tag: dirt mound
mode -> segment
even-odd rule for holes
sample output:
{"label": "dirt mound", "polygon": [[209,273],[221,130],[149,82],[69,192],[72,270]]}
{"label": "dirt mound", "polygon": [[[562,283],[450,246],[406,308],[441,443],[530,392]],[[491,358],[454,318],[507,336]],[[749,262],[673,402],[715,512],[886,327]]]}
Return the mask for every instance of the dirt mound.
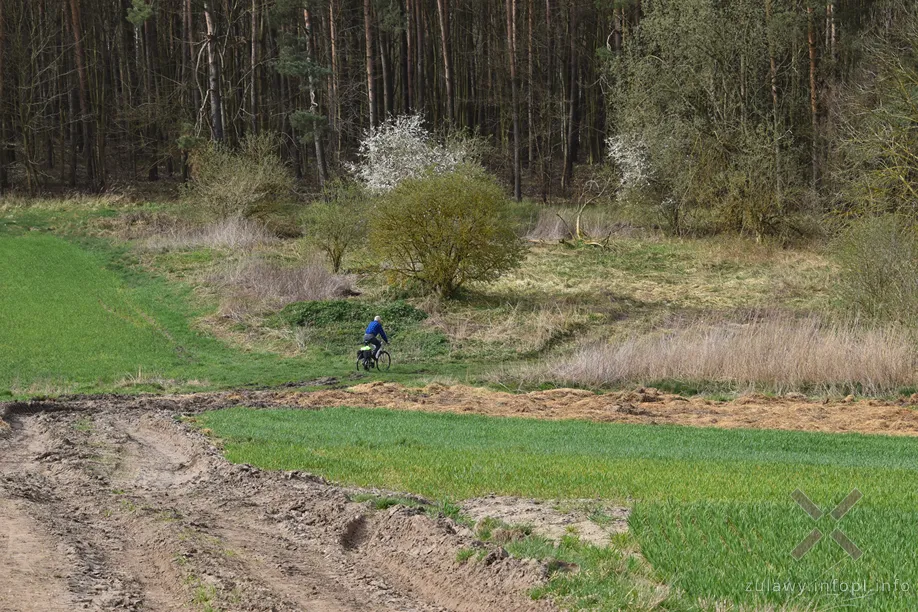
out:
{"label": "dirt mound", "polygon": [[[509,559],[501,548],[494,551],[481,562],[460,564],[456,562],[457,553],[471,544],[470,536],[458,533],[454,522],[444,518],[434,522],[418,510],[396,506],[385,512],[372,531],[368,531],[359,547],[373,562],[386,569],[396,585],[433,598],[450,609],[487,612],[496,610],[526,612],[552,609],[547,603],[534,601],[524,597],[508,599],[505,592],[524,593],[542,580],[546,570],[536,561]],[[468,585],[479,585],[475,590],[468,590]]]}
{"label": "dirt mound", "polygon": [[183,610],[187,609],[276,610],[550,610],[549,603],[530,601],[527,591],[544,579],[540,565],[502,557],[493,563],[459,564],[455,551],[474,542],[447,519],[434,520],[404,508],[372,512],[320,478],[296,472],[267,472],[227,462],[205,437],[176,420],[175,408],[226,406],[227,398],[216,395],[198,398],[93,398],[0,406],[11,430],[0,442],[0,610],[22,612],[57,610]]}
{"label": "dirt mound", "polygon": [[461,507],[464,514],[477,521],[486,518],[497,519],[511,526],[530,526],[533,533],[555,540],[569,534],[575,534],[583,541],[599,546],[608,546],[610,534],[626,532],[630,509],[621,507],[609,507],[595,500],[570,500],[558,501],[496,496],[491,496],[463,501]]}

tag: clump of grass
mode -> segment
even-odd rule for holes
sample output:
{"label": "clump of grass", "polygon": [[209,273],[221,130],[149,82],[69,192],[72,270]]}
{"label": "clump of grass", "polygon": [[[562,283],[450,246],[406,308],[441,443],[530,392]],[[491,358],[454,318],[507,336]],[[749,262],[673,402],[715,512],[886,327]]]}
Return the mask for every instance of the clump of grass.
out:
{"label": "clump of grass", "polygon": [[142,366],[139,366],[136,374],[129,374],[114,383],[113,386],[116,389],[149,389],[162,391],[193,387],[207,387],[211,383],[194,379],[182,381],[166,377],[158,373],[147,370],[145,371]]}
{"label": "clump of grass", "polygon": [[[640,554],[636,540],[627,534],[619,534],[614,545],[607,547],[598,547],[584,543],[574,536],[569,535],[556,542],[534,535],[508,544],[506,549],[512,556],[537,559],[545,564],[549,579],[545,585],[535,588],[531,594],[536,599],[550,597],[564,609],[579,610],[630,610],[693,609],[682,590],[663,583],[655,571]],[[727,610],[732,608],[722,600],[709,609]]]}
{"label": "clump of grass", "polygon": [[427,506],[418,500],[402,496],[397,496],[379,495],[370,493],[352,494],[351,500],[357,502],[369,502],[373,509],[378,510],[385,510],[395,506],[402,506],[416,508]]}
{"label": "clump of grass", "polygon": [[511,525],[501,520],[490,517],[485,517],[477,522],[475,526],[475,532],[478,538],[485,542],[491,542],[503,546],[509,543],[526,538],[532,534],[532,527],[529,525]]}
{"label": "clump of grass", "polygon": [[0,204],[0,212],[19,209],[32,209],[50,211],[70,210],[76,208],[83,210],[94,210],[115,208],[128,203],[123,196],[112,194],[101,195],[91,194],[73,194],[65,198],[36,198],[16,193],[5,195]]}
{"label": "clump of grass", "polygon": [[242,250],[248,250],[261,245],[273,243],[278,239],[258,220],[236,217],[229,217],[202,226],[192,227],[173,227],[149,237],[141,243],[142,247],[150,250],[159,251],[187,250],[204,248]]}
{"label": "clump of grass", "polygon": [[542,352],[572,336],[589,322],[591,316],[577,307],[565,307],[555,304],[543,304],[529,306],[517,303],[479,310],[459,309],[448,309],[435,305],[431,307],[427,325],[443,334],[460,349],[489,350],[526,356]]}
{"label": "clump of grass", "polygon": [[695,321],[669,332],[634,335],[614,344],[596,342],[585,344],[569,356],[542,364],[525,375],[530,381],[563,383],[599,387],[666,380],[704,381],[725,384],[736,389],[753,389],[780,392],[795,390],[841,393],[885,394],[917,383],[914,337],[907,328],[893,325],[866,325],[856,321],[830,322],[815,316],[799,317],[781,314],[774,316],[755,316],[744,322]]}
{"label": "clump of grass", "polygon": [[78,388],[77,383],[65,380],[45,379],[36,380],[26,383],[17,378],[9,384],[9,394],[12,396],[34,396],[51,397],[70,394],[74,393]]}
{"label": "clump of grass", "polygon": [[474,529],[475,525],[475,521],[462,513],[461,507],[447,497],[434,504],[426,507],[426,513],[430,518],[435,519],[441,516],[449,518],[458,524],[466,526],[470,529]]}
{"label": "clump of grass", "polygon": [[456,563],[462,564],[466,562],[474,556],[476,552],[476,549],[471,547],[467,547],[465,548],[461,548],[456,554]]}

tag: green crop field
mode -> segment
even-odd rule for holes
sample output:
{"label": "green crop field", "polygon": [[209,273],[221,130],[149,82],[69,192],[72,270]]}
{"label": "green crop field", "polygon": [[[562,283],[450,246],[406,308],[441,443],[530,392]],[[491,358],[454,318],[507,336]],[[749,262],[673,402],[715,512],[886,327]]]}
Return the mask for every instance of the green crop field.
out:
{"label": "green crop field", "polygon": [[[673,585],[668,608],[707,607],[700,602],[728,601],[749,606],[769,605],[824,609],[846,606],[875,610],[906,610],[918,605],[912,589],[918,585],[918,561],[913,552],[918,533],[918,441],[907,438],[746,430],[724,430],[508,419],[341,408],[316,411],[271,411],[235,409],[205,414],[201,419],[225,444],[229,459],[271,469],[304,469],[350,484],[405,490],[438,499],[461,499],[491,493],[555,499],[599,498],[633,506],[630,527],[658,582]],[[621,601],[602,590],[610,584],[599,560],[589,566],[593,584],[574,584],[570,578],[553,581],[549,593],[573,595],[574,608]],[[830,510],[856,487],[864,496],[838,523],[829,515],[815,523],[790,497],[798,487],[824,510]],[[851,559],[828,535],[838,526],[865,552],[858,560]],[[794,560],[790,552],[816,526],[826,535],[802,560]]]}

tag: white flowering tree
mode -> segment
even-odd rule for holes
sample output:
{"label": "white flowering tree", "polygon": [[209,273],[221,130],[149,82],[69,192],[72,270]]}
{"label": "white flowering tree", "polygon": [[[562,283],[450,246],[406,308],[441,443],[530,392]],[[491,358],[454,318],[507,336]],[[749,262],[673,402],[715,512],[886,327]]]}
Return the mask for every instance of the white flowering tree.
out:
{"label": "white flowering tree", "polygon": [[651,167],[647,148],[643,142],[629,135],[618,135],[607,138],[607,158],[614,164],[619,171],[619,190],[627,190],[644,187],[649,184],[651,177]]}
{"label": "white flowering tree", "polygon": [[429,172],[440,174],[453,171],[463,164],[476,161],[476,141],[462,138],[452,139],[444,145],[437,142],[423,125],[423,114],[396,116],[367,131],[358,149],[360,162],[350,167],[356,178],[372,192],[381,193],[389,191],[407,178],[418,178]]}

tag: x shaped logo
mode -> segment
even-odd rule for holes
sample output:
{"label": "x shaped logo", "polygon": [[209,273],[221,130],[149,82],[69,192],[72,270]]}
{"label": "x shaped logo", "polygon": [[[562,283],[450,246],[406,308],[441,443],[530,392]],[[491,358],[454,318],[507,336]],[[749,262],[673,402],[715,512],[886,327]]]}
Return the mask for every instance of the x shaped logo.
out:
{"label": "x shaped logo", "polygon": [[[825,513],[801,491],[797,489],[790,495],[797,503],[814,521],[818,521]],[[822,539],[824,534],[818,529],[814,528],[796,547],[791,554],[795,559],[799,560]],[[843,532],[836,528],[831,532],[830,537],[854,560],[859,559],[863,553]],[[856,487],[845,499],[840,502],[830,514],[836,522],[841,520],[863,495]]]}

